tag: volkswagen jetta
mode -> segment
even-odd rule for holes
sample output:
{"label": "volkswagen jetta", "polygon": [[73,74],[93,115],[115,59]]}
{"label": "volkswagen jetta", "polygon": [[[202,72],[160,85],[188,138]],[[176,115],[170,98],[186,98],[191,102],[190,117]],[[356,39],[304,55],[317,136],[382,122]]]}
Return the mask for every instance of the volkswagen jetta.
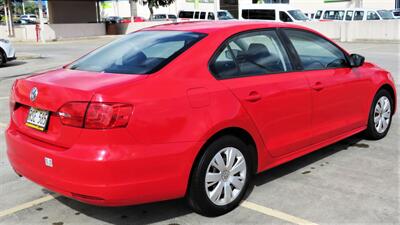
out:
{"label": "volkswagen jetta", "polygon": [[101,48],[62,68],[17,80],[13,85],[10,99],[11,121],[6,134],[9,161],[17,173],[51,190],[86,203],[107,206],[130,205],[186,197],[190,205],[196,212],[210,216],[220,215],[234,209],[242,199],[253,175],[271,168],[360,132],[370,139],[381,139],[388,133],[396,105],[396,89],[390,73],[369,62],[365,62],[362,56],[348,53],[332,41],[315,31],[293,24],[233,21],[229,22],[197,22],[157,26],[132,33]]}

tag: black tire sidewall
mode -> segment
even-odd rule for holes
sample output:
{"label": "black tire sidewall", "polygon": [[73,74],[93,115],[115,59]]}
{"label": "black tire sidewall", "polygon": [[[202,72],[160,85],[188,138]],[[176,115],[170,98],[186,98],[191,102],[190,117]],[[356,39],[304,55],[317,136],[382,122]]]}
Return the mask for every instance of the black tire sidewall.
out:
{"label": "black tire sidewall", "polygon": [[[226,213],[232,210],[237,207],[243,198],[249,185],[252,173],[252,169],[251,156],[249,151],[249,147],[242,141],[238,138],[233,136],[224,136],[219,138],[213,142],[206,148],[204,153],[194,169],[190,185],[189,196],[189,201],[192,207],[196,212],[206,216],[218,216]],[[205,188],[205,178],[208,167],[209,164],[215,155],[225,147],[234,147],[238,149],[243,155],[245,159],[246,163],[246,178],[244,186],[241,192],[236,199],[232,202],[224,206],[219,206],[214,204],[208,197]]]}
{"label": "black tire sidewall", "polygon": [[[369,139],[377,140],[381,139],[385,137],[389,131],[392,123],[394,106],[393,104],[393,100],[390,93],[386,90],[384,89],[380,89],[377,93],[374,98],[374,100],[371,106],[368,122],[367,135]],[[385,132],[381,133],[378,132],[375,127],[374,118],[374,114],[376,105],[379,99],[384,96],[388,98],[390,102],[391,112],[391,116],[389,124]]]}

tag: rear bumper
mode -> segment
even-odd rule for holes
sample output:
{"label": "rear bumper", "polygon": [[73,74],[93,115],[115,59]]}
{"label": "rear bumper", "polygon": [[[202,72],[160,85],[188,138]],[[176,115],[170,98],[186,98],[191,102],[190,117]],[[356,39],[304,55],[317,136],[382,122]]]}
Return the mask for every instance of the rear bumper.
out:
{"label": "rear bumper", "polygon": [[[57,150],[50,145],[31,138],[14,129],[12,124],[6,131],[7,153],[10,163],[17,173],[48,189],[68,197],[90,204],[105,206],[120,206],[159,201],[183,197],[185,194],[191,167],[199,147],[201,143],[177,143],[169,144],[133,146],[127,145],[90,146],[76,145],[63,151]],[[53,167],[45,166],[45,158],[52,159]]]}

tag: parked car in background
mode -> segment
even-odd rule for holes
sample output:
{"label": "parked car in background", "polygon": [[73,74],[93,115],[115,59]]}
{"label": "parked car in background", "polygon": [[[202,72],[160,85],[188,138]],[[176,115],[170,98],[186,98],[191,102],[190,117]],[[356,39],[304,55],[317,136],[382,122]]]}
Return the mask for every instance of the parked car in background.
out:
{"label": "parked car in background", "polygon": [[26,15],[21,15],[19,19],[22,21],[26,21],[32,23],[36,23],[38,20],[37,16],[34,14],[24,14]]}
{"label": "parked car in background", "polygon": [[392,13],[395,18],[396,19],[400,19],[400,9],[394,9],[396,10],[392,10]]}
{"label": "parked car in background", "polygon": [[271,21],[290,22],[302,22],[311,20],[300,10],[286,5],[274,4],[251,4],[249,5],[240,5],[239,10],[239,19],[244,20],[267,20]]}
{"label": "parked car in background", "polygon": [[151,19],[153,21],[175,21],[179,18],[174,14],[154,14]]}
{"label": "parked car in background", "polygon": [[356,8],[350,9],[352,8],[348,9],[330,9],[318,10],[315,15],[314,19],[316,20],[325,21],[352,21],[373,20],[383,20],[394,19],[393,14],[388,10],[378,10],[370,9]]}
{"label": "parked car in background", "polygon": [[227,10],[209,11],[196,11],[184,10],[180,10],[178,14],[178,21],[189,21],[208,20],[235,20],[235,19]]}
{"label": "parked car in background", "polygon": [[124,19],[122,17],[116,16],[108,16],[110,17],[106,17],[105,20],[106,23],[113,24],[122,23],[120,22]]}
{"label": "parked car in background", "polygon": [[10,41],[5,39],[0,38],[0,67],[8,62],[16,59],[15,54],[15,50]]}

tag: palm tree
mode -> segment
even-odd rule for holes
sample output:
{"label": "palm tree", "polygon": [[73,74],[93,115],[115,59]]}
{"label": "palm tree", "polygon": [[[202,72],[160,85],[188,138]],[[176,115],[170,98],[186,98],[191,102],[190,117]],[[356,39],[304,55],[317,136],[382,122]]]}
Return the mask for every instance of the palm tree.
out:
{"label": "palm tree", "polygon": [[132,0],[135,2],[139,2],[143,4],[143,5],[147,5],[149,9],[150,13],[150,17],[152,17],[154,13],[154,8],[163,7],[168,6],[174,2],[176,1],[174,0]]}

